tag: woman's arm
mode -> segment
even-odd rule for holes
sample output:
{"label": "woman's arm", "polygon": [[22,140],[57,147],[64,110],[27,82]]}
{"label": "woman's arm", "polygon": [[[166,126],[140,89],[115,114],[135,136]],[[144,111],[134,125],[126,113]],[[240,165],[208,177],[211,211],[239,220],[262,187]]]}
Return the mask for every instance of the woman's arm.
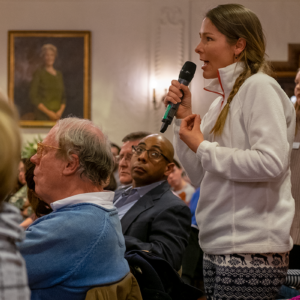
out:
{"label": "woman's arm", "polygon": [[56,112],[57,118],[60,119],[65,109],[66,105],[65,104],[61,104],[61,105],[60,109]]}
{"label": "woman's arm", "polygon": [[[190,149],[186,143],[180,138],[179,133],[181,126],[184,121],[177,118],[174,123],[174,140],[173,142],[176,153],[186,172],[192,183],[195,187],[199,187],[202,180],[205,172],[202,166],[201,161],[196,155],[196,153]],[[200,132],[200,123],[195,126],[198,126]]]}
{"label": "woman's arm", "polygon": [[46,108],[46,107],[43,103],[39,103],[37,107],[38,109],[47,115],[50,119],[51,120],[55,121],[59,119],[58,115],[54,112]]}
{"label": "woman's arm", "polygon": [[[179,159],[188,175],[190,179],[194,186],[200,186],[201,181],[203,177],[204,173],[201,163],[196,157],[195,153],[189,148],[185,142],[183,142],[179,136],[179,132],[182,121],[182,119],[187,118],[192,115],[191,99],[191,95],[190,91],[188,87],[184,85],[179,83],[177,80],[173,80],[168,93],[164,101],[166,107],[170,102],[175,104],[180,102],[181,104],[178,109],[176,116],[177,119],[174,122],[174,147]],[[186,124],[185,127],[191,127]]]}

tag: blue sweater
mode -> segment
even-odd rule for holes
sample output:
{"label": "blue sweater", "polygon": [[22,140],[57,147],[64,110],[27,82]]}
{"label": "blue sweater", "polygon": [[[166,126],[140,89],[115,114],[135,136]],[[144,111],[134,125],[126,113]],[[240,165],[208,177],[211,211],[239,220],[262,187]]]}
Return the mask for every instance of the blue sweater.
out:
{"label": "blue sweater", "polygon": [[62,208],[38,219],[26,230],[26,239],[19,244],[20,250],[26,262],[29,284],[32,293],[31,300],[43,299],[84,300],[88,290],[94,287],[111,283],[121,280],[129,271],[128,263],[124,258],[125,244],[117,211],[116,209],[108,210],[95,204],[82,203]]}

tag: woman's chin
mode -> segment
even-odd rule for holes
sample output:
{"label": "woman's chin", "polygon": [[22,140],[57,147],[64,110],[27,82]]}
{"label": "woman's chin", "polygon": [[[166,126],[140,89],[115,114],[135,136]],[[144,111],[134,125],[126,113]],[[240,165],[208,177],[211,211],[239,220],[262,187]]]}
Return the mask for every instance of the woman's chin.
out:
{"label": "woman's chin", "polygon": [[218,77],[218,74],[216,74],[218,73],[214,74],[211,72],[209,72],[203,71],[203,77],[206,79],[214,79]]}

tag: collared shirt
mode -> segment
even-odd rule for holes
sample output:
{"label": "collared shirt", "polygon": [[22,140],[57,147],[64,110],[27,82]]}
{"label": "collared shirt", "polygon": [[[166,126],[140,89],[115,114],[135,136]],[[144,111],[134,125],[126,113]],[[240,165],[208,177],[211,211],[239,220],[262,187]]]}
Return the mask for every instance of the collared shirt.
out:
{"label": "collared shirt", "polygon": [[107,209],[113,209],[114,207],[113,202],[114,196],[114,192],[108,191],[104,191],[102,192],[97,192],[80,194],[65,198],[54,202],[50,204],[51,208],[55,211],[61,208],[66,206],[73,205],[81,203],[92,203],[103,207]]}
{"label": "collared shirt", "polygon": [[[132,200],[128,203],[118,208],[118,214],[120,221],[123,217],[136,202],[143,196],[151,190],[158,186],[164,182],[164,180],[162,181],[156,182],[145,186],[133,188],[135,189],[132,189],[138,191],[134,194],[132,194]],[[123,194],[113,203],[115,204],[123,198]],[[128,192],[132,187],[131,186],[125,190],[124,193]]]}

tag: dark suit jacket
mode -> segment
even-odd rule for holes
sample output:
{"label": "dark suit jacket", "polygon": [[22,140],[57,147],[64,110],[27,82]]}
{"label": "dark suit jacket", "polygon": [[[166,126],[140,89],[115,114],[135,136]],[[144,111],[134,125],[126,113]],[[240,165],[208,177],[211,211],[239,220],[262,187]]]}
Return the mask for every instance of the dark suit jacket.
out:
{"label": "dark suit jacket", "polygon": [[[190,210],[181,199],[173,194],[167,181],[166,181],[150,191],[138,200],[124,216],[121,220],[123,234],[124,234],[126,246],[126,251],[135,250],[147,250],[156,255],[166,260],[172,265],[175,270],[179,270],[181,266],[184,251],[187,245],[191,224],[191,215]],[[125,190],[118,190],[114,196],[116,201]]]}

